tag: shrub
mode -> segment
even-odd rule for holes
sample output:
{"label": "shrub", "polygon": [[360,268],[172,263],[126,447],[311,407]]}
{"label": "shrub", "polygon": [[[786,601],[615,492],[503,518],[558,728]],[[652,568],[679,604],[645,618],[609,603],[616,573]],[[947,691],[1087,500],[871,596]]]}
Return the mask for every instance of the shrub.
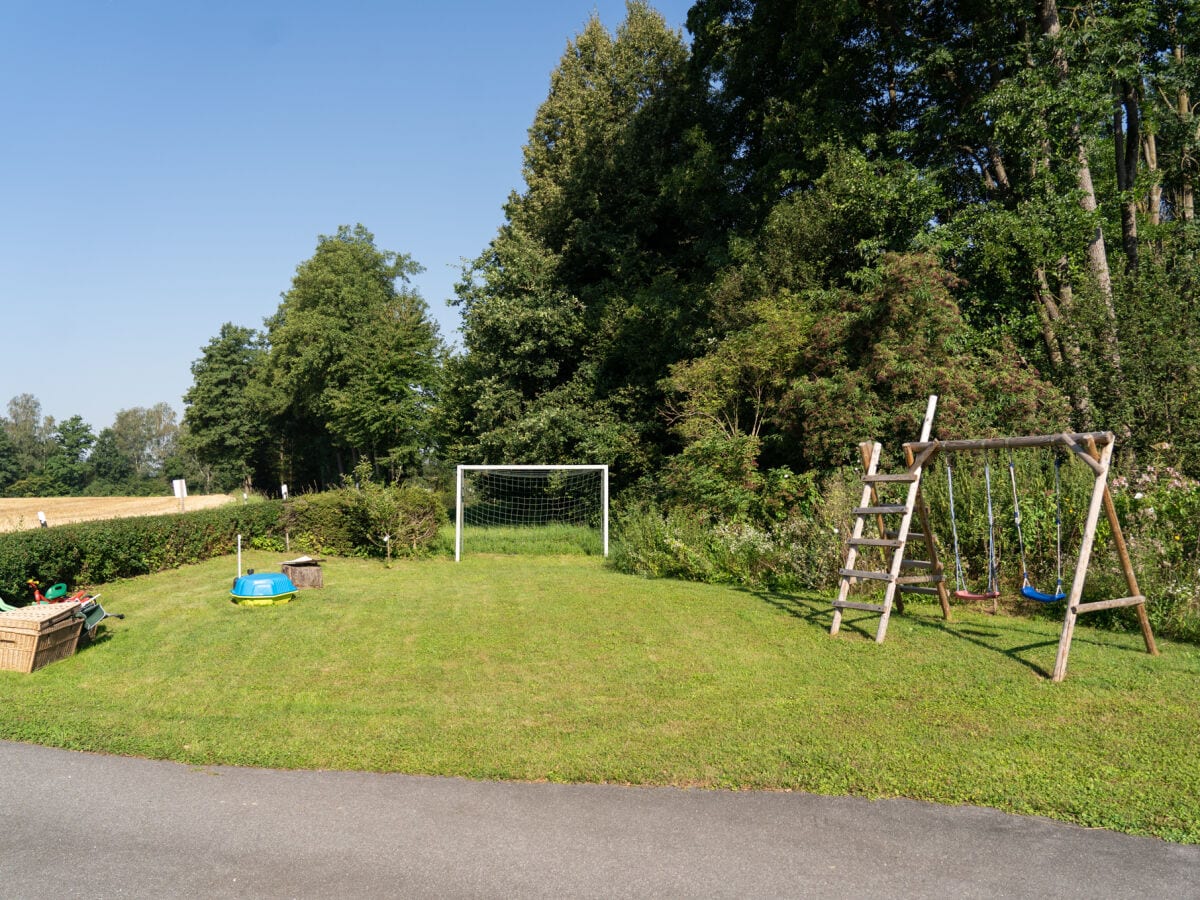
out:
{"label": "shrub", "polygon": [[348,556],[369,556],[414,555],[429,551],[435,544],[439,527],[448,519],[438,494],[424,488],[383,486],[370,479],[369,464],[355,469],[356,483],[349,480],[344,488],[313,495],[306,495],[289,504],[283,517],[283,526],[293,542],[314,552]]}
{"label": "shrub", "polygon": [[1200,484],[1172,468],[1152,466],[1132,479],[1114,478],[1114,499],[1142,594],[1147,597],[1146,607],[1156,634],[1200,642]]}
{"label": "shrub", "polygon": [[[732,521],[713,524],[705,514],[681,506],[665,511],[650,502],[634,503],[616,512],[612,564],[622,571],[649,577],[670,577],[714,583],[736,583],[759,588],[786,589],[826,589],[836,584],[842,541],[854,502],[853,491],[840,473],[828,477],[821,492],[813,492],[804,503],[791,504],[789,513],[778,520],[755,523]],[[811,484],[811,475],[796,480]]]}

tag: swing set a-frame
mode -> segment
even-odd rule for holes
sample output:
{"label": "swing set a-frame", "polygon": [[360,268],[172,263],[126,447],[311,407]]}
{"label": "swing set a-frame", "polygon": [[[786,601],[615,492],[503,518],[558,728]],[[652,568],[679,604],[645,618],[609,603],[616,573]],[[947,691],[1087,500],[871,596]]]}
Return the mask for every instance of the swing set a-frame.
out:
{"label": "swing set a-frame", "polygon": [[[1121,607],[1135,607],[1148,654],[1159,655],[1148,617],[1108,485],[1108,475],[1114,447],[1112,432],[1065,432],[1056,434],[942,441],[929,439],[938,397],[930,396],[919,441],[903,444],[906,470],[891,475],[877,472],[882,446],[871,441],[859,445],[864,471],[861,503],[853,510],[854,528],[847,543],[846,564],[839,572],[840,582],[830,634],[838,634],[845,609],[880,613],[875,642],[883,643],[893,605],[903,613],[902,594],[917,593],[937,596],[945,619],[951,618],[950,598],[921,488],[922,471],[941,454],[973,453],[1033,448],[1051,448],[1068,452],[1092,470],[1095,477],[1070,591],[1063,593],[1061,569],[1061,531],[1059,541],[1059,583],[1053,595],[1035,590],[1023,570],[1022,595],[1044,602],[1065,601],[1065,612],[1052,679],[1056,683],[1065,677],[1072,636],[1079,614]],[[1128,596],[1082,603],[1081,599],[1101,512],[1106,516],[1128,590]],[[882,603],[866,603],[850,599],[850,589],[859,582],[885,586]],[[970,594],[960,580],[958,596],[976,599],[999,593],[992,572],[986,593]],[[903,503],[881,499],[881,492],[900,486],[907,488]],[[910,543],[918,543],[925,549],[926,560],[908,559],[906,551]],[[884,565],[864,567],[858,557],[880,553]],[[1012,481],[1017,525],[1020,529],[1020,509],[1014,476]],[[864,536],[869,522],[873,522],[879,536]],[[912,530],[914,513],[919,521],[921,532]],[[994,537],[988,541],[994,554]],[[1061,528],[1061,510],[1056,517]]]}

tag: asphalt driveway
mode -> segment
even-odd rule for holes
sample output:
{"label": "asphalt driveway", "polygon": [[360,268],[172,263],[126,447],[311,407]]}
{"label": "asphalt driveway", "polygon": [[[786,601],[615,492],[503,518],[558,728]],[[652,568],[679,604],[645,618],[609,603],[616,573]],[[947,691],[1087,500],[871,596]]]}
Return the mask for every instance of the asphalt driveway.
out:
{"label": "asphalt driveway", "polygon": [[498,783],[396,775],[203,767],[71,752],[0,741],[0,896],[16,898],[205,897],[440,897],[795,897],[818,898],[913,897],[1200,898],[1200,848],[1070,826],[977,808],[780,793],[731,792],[614,786]]}

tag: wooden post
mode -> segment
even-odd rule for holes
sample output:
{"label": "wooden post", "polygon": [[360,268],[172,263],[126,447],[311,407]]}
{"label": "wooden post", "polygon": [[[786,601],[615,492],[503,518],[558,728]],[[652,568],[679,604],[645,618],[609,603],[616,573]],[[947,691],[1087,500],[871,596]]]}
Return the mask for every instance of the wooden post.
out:
{"label": "wooden post", "polygon": [[[944,618],[948,622],[951,618],[951,611],[948,592],[945,586],[944,577],[944,566],[938,557],[928,507],[924,501],[922,492],[918,491],[916,502],[928,558],[932,565],[931,572],[937,579],[935,583]],[[907,464],[910,469],[914,466],[914,453],[907,445],[904,449]]]}
{"label": "wooden post", "polygon": [[[1143,596],[1141,592],[1106,479],[1102,498],[1105,512],[1110,527],[1114,544],[1126,581],[1129,595],[1134,597]],[[1135,607],[1147,651],[1153,655],[1159,655],[1146,610],[1144,601]],[[1093,458],[1099,460],[1100,454],[1094,441],[1087,440],[1087,449]]]}
{"label": "wooden post", "polygon": [[1100,470],[1096,476],[1071,588],[1066,602],[1067,606],[1064,618],[1057,655],[1052,677],[1052,682],[1060,682],[1065,677],[1068,657],[1075,624],[1078,614],[1078,606],[1082,593],[1095,536],[1099,515],[1107,485],[1107,475],[1114,444],[1110,441],[1105,444],[1098,461]]}
{"label": "wooden post", "polygon": [[[883,643],[890,617],[892,602],[899,594],[899,579],[911,524],[913,510],[920,495],[921,468],[919,462],[914,465],[910,464],[909,473],[917,478],[910,483],[905,505],[906,509],[898,529],[898,539],[901,543],[894,555],[889,573],[890,577],[885,593],[883,608],[876,634],[876,643]],[[938,395],[929,395],[919,441],[928,442],[932,431],[933,422],[938,402]]]}
{"label": "wooden post", "polygon": [[[861,442],[859,447],[864,473],[871,474],[878,468],[878,458],[876,458],[875,470],[870,469],[872,453],[877,445],[872,442]],[[877,514],[875,517],[879,538],[887,539],[887,526],[882,514]],[[887,549],[880,547],[878,553],[880,560],[880,569],[885,570],[889,568],[890,562]],[[871,482],[870,505],[875,506],[880,504],[878,489]],[[898,593],[895,598],[897,610],[903,614],[905,608]]]}

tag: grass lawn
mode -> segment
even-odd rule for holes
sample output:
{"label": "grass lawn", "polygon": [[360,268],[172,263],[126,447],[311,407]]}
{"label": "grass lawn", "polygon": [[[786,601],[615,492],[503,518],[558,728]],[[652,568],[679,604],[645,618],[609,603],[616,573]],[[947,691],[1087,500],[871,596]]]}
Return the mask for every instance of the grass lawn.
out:
{"label": "grass lawn", "polygon": [[[488,778],[795,790],[977,804],[1187,842],[1200,842],[1200,647],[1163,642],[1160,658],[1145,655],[1140,636],[1077,628],[1066,682],[1049,683],[1058,637],[1057,623],[956,612],[955,622],[943,623],[935,607],[916,606],[892,620],[885,646],[872,643],[876,617],[849,612],[840,637],[829,637],[830,597],[756,594],[742,590],[620,575],[587,557],[522,558],[471,554],[458,564],[442,559],[395,563],[333,559],[325,564],[325,589],[303,592],[289,606],[242,608],[229,603],[233,558],[104,586],[102,603],[127,619],[107,622],[94,646],[30,675],[0,671],[0,738],[203,764],[378,770]],[[276,571],[282,554],[248,553],[244,565]]]}

